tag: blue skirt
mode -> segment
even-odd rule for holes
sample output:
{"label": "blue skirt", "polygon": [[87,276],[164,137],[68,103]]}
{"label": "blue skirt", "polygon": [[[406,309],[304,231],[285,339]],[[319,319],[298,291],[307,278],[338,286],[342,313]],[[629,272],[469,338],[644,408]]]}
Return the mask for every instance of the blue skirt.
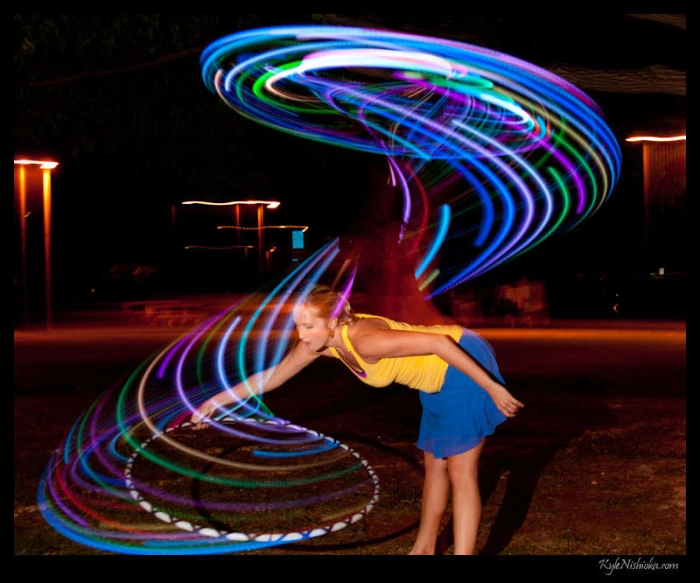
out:
{"label": "blue skirt", "polygon": [[[469,377],[450,365],[447,370],[444,383],[440,391],[436,393],[419,392],[422,409],[420,430],[417,445],[421,450],[432,454],[439,459],[463,453],[479,445],[483,438],[494,433],[496,426],[508,418],[498,409],[490,395]],[[493,350],[487,342],[476,333],[464,328],[459,345],[496,378],[501,384],[505,384],[498,368]]]}

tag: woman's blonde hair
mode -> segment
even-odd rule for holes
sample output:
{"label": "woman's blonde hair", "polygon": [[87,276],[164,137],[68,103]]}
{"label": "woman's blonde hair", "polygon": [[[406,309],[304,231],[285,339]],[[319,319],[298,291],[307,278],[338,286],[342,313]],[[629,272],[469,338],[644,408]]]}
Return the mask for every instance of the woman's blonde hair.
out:
{"label": "woman's blonde hair", "polygon": [[351,306],[345,297],[338,292],[325,285],[315,285],[304,300],[304,305],[315,308],[320,317],[329,320],[337,316],[339,325],[353,324],[357,319]]}

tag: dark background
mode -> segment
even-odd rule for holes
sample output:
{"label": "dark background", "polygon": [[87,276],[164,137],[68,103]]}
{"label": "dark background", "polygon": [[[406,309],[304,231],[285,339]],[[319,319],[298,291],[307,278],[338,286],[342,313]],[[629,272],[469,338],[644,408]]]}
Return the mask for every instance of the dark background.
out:
{"label": "dark background", "polygon": [[[638,133],[685,134],[685,78],[687,45],[684,15],[629,15],[594,12],[581,14],[553,12],[518,14],[475,13],[464,15],[394,13],[390,15],[280,14],[171,14],[111,15],[14,14],[14,154],[48,155],[61,163],[53,174],[53,254],[55,301],[59,304],[152,295],[253,290],[259,283],[249,270],[239,269],[235,255],[219,252],[183,253],[183,245],[207,245],[212,235],[182,228],[183,221],[173,221],[172,209],[185,200],[225,201],[242,197],[280,200],[280,208],[266,213],[267,223],[309,225],[306,248],[313,250],[330,237],[362,230],[377,179],[378,157],[295,138],[240,117],[203,86],[198,61],[201,52],[210,42],[237,30],[288,23],[320,23],[377,26],[454,38],[506,52],[551,70],[574,82],[598,102],[623,149],[623,174],[607,205],[573,232],[553,238],[526,254],[480,278],[479,285],[506,280],[520,273],[547,281],[558,315],[588,315],[581,301],[591,294],[615,294],[615,288],[644,291],[629,314],[656,317],[685,317],[687,222],[679,215],[676,247],[664,258],[667,277],[660,283],[645,276],[659,268],[644,257],[642,145],[625,143],[625,138]],[[138,286],[133,273],[141,266]]]}

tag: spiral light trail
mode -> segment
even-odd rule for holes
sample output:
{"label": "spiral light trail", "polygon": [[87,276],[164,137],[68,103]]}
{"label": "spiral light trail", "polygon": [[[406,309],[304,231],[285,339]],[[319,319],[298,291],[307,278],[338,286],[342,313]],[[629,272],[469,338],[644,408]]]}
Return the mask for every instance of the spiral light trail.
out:
{"label": "spiral light trail", "polygon": [[[553,235],[574,228],[602,206],[619,179],[621,159],[619,146],[595,102],[570,83],[532,64],[492,50],[447,40],[382,30],[319,26],[286,26],[239,32],[212,43],[200,56],[204,84],[240,114],[262,124],[297,136],[387,157],[391,182],[402,194],[401,237],[411,242],[417,285],[432,298],[523,253]],[[211,554],[252,550],[323,536],[361,520],[379,501],[379,480],[368,461],[346,444],[273,415],[248,379],[280,361],[288,349],[293,330],[292,310],[341,257],[337,238],[319,249],[264,297],[254,295],[205,321],[142,364],[123,387],[107,391],[76,423],[48,463],[38,492],[41,513],[53,528],[79,543],[109,552],[136,554]],[[250,392],[211,420],[207,431],[191,431],[189,418],[196,407],[211,396],[244,380]],[[345,297],[350,294],[357,267],[345,260],[333,286]]]}
{"label": "spiral light trail", "polygon": [[[440,270],[429,298],[478,276],[536,246],[553,234],[570,230],[601,207],[620,177],[621,151],[597,104],[579,89],[555,75],[523,60],[481,47],[438,38],[381,30],[327,26],[283,26],[240,32],[213,42],[201,55],[203,82],[239,114],[276,129],[309,139],[386,156],[390,162],[392,181],[404,192],[404,236],[414,238],[418,278],[435,277],[435,269]],[[445,232],[446,212],[452,218]]]}

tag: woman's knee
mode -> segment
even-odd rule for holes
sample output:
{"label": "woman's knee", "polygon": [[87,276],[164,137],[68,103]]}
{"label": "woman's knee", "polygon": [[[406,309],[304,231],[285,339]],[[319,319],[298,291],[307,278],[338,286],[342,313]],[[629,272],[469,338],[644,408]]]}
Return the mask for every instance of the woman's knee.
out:
{"label": "woman's knee", "polygon": [[444,458],[436,458],[432,453],[425,452],[424,457],[424,467],[426,476],[431,475],[447,475],[448,471],[448,461]]}
{"label": "woman's knee", "polygon": [[478,480],[478,467],[479,457],[483,442],[483,440],[478,446],[466,452],[448,458],[447,463],[447,471],[452,483],[468,484],[472,483],[476,484]]}

